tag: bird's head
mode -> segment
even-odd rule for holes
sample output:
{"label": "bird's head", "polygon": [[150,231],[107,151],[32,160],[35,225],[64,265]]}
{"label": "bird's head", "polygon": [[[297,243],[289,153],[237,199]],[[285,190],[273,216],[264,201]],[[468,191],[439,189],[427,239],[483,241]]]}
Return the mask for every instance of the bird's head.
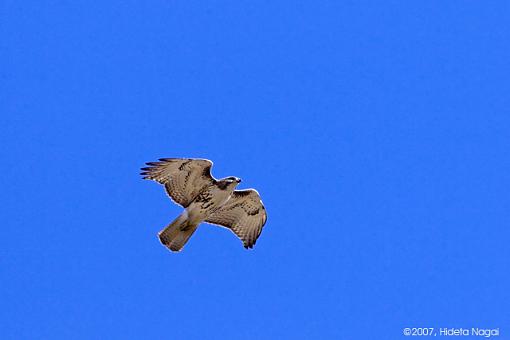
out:
{"label": "bird's head", "polygon": [[239,184],[241,181],[241,179],[237,177],[231,176],[224,179],[225,180],[230,183],[235,183]]}
{"label": "bird's head", "polygon": [[226,189],[227,187],[231,188],[235,188],[241,181],[241,179],[233,176],[232,176],[221,179],[218,183],[219,187],[223,189]]}

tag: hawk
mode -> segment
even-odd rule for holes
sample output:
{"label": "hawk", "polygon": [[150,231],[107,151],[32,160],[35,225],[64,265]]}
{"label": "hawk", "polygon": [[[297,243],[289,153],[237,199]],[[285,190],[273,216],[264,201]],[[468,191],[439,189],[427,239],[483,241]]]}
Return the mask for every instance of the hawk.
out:
{"label": "hawk", "polygon": [[234,190],[242,179],[232,176],[217,180],[211,175],[212,161],[205,159],[179,158],[162,158],[157,162],[147,162],[141,173],[144,179],[153,180],[163,185],[169,197],[176,203],[182,206],[184,210],[174,221],[158,233],[161,243],[171,250],[177,252],[181,250],[196,230],[201,222],[205,222],[228,228],[241,239],[245,248],[253,248],[267,220],[267,214],[258,192],[254,189]]}

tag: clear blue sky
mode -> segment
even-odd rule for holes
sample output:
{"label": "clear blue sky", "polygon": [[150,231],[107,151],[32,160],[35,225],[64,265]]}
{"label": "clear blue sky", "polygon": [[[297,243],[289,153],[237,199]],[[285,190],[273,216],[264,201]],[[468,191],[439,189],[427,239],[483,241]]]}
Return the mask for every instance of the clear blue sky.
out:
{"label": "clear blue sky", "polygon": [[[510,193],[510,46],[510,7],[507,2],[455,1],[333,1],[329,2],[215,1],[210,3],[183,1],[3,1],[0,5],[0,162],[1,166],[0,291],[0,338],[10,339],[400,339],[403,327],[499,327],[502,339],[510,336]],[[270,216],[256,247],[248,252],[229,230],[203,224],[180,255],[171,253],[159,244],[156,233],[180,213],[157,183],[141,180],[138,168],[161,157],[200,157],[214,160],[213,175],[243,177],[241,188],[257,188]]]}

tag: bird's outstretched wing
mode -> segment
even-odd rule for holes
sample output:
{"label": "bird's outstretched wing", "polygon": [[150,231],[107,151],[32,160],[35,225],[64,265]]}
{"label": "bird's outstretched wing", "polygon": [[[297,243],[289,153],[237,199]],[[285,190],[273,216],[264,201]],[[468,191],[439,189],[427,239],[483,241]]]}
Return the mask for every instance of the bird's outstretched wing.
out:
{"label": "bird's outstretched wing", "polygon": [[253,189],[236,190],[226,204],[206,219],[205,222],[226,227],[235,233],[243,242],[244,248],[252,248],[260,234],[267,219],[266,211],[264,206],[257,191]]}
{"label": "bird's outstretched wing", "polygon": [[161,158],[158,162],[150,162],[146,163],[149,167],[142,168],[141,174],[143,178],[156,181],[164,185],[167,193],[175,202],[181,205],[185,208],[191,203],[204,187],[214,184],[216,180],[212,177],[211,172],[212,163],[210,160],[202,159]]}

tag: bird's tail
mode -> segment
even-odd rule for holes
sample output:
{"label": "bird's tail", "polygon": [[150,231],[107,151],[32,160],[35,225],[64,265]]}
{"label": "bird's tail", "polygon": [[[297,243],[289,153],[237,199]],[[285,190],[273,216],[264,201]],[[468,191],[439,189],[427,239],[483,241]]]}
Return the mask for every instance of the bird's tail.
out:
{"label": "bird's tail", "polygon": [[162,230],[158,234],[161,243],[171,250],[177,252],[181,250],[198,227],[198,224],[191,223],[187,217],[187,214],[183,213],[178,217],[175,220]]}

